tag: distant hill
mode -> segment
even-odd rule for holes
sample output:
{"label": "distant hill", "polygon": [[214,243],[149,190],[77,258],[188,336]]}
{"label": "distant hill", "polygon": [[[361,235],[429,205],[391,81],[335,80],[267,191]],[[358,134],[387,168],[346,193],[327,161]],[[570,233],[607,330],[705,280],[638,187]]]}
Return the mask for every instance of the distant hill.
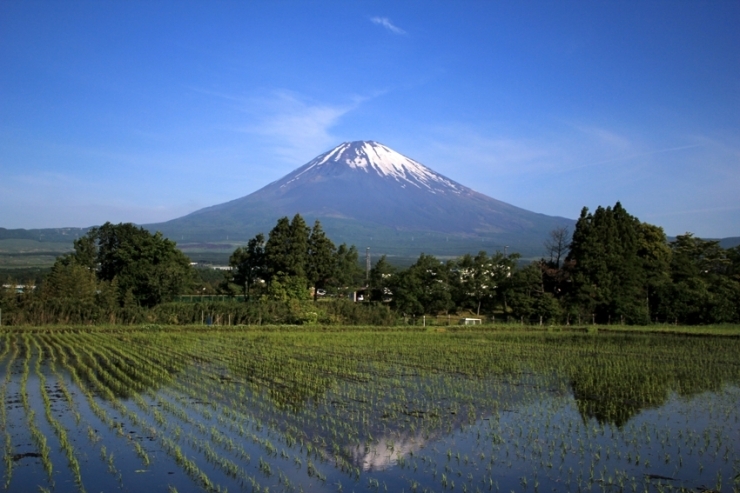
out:
{"label": "distant hill", "polygon": [[728,237],[719,240],[720,244],[721,247],[726,249],[731,248],[733,248],[737,246],[740,246],[740,237]]}
{"label": "distant hill", "polygon": [[37,229],[8,229],[0,227],[0,240],[18,240],[23,239],[46,243],[72,243],[75,239],[85,235],[90,228],[59,228]]}
{"label": "distant hill", "polygon": [[543,254],[542,244],[552,229],[563,226],[573,228],[575,222],[571,219],[534,213],[478,193],[379,143],[368,141],[344,143],[321,155],[284,177],[245,197],[199,210],[183,217],[162,223],[145,225],[179,242],[193,243],[244,241],[261,232],[267,234],[279,217],[300,214],[311,224],[315,219],[320,220],[329,237],[337,243],[355,244],[360,251],[369,246],[374,254],[387,254],[395,256],[416,256],[422,252],[443,256],[454,256],[469,252],[505,250],[521,252],[524,256],[539,256]]}

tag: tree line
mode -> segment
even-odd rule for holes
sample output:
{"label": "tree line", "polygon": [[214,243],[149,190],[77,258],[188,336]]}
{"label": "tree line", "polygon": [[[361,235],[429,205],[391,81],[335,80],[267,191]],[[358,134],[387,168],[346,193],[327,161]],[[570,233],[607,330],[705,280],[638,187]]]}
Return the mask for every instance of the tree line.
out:
{"label": "tree line", "polygon": [[[593,213],[584,207],[572,233],[563,227],[552,231],[544,245],[545,255],[539,261],[524,263],[518,254],[479,252],[444,261],[424,253],[408,268],[397,268],[383,255],[367,273],[361,268],[357,248],[344,244],[337,246],[326,236],[318,220],[310,228],[300,215],[281,218],[267,236],[260,233],[230,255],[229,267],[214,291],[245,301],[242,308],[230,308],[237,323],[336,323],[389,324],[426,315],[474,315],[491,319],[532,324],[637,324],[660,323],[707,324],[740,322],[740,247],[725,249],[716,241],[705,240],[688,233],[669,241],[661,227],[638,221],[618,203],[611,207],[598,207]],[[11,289],[0,289],[0,304],[6,323],[101,323],[154,321],[166,323],[193,323],[212,307],[173,302],[179,294],[202,292],[202,286],[188,258],[168,239],[133,225],[105,223],[74,242],[74,251],[59,258],[37,289],[18,293]],[[352,293],[359,293],[363,303],[352,304]]]}
{"label": "tree line", "polygon": [[482,252],[475,256],[467,255],[444,263],[423,253],[409,269],[396,272],[381,259],[370,276],[373,299],[380,300],[382,291],[394,293],[391,304],[396,310],[416,315],[465,309],[495,317],[532,323],[577,324],[645,324],[654,323],[711,324],[740,322],[740,247],[724,249],[715,241],[698,238],[689,233],[669,241],[661,227],[642,222],[629,214],[618,201],[613,207],[599,207],[592,213],[583,208],[572,235],[564,228],[553,230],[544,245],[547,255],[534,263],[522,264],[517,254],[506,256],[499,252],[490,256]]}
{"label": "tree line", "polygon": [[297,213],[291,221],[286,217],[279,219],[267,238],[261,233],[250,239],[245,247],[237,248],[229,259],[230,269],[222,286],[222,291],[234,294],[240,292],[248,302],[255,299],[272,300],[305,299],[312,295],[315,301],[322,291],[345,292],[362,283],[362,272],[358,262],[358,253],[356,247],[342,244],[338,247],[327,237],[318,219],[310,229],[301,216]]}

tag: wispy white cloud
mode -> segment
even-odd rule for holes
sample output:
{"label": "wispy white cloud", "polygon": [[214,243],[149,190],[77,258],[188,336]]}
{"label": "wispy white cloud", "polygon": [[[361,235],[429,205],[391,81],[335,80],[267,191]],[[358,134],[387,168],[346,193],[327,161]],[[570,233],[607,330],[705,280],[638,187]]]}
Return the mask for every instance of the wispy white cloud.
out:
{"label": "wispy white cloud", "polygon": [[375,24],[382,26],[395,34],[402,35],[406,35],[407,33],[406,31],[398,27],[391,22],[388,18],[384,17],[375,17],[369,19]]}
{"label": "wispy white cloud", "polygon": [[340,120],[345,115],[358,107],[367,98],[357,97],[344,104],[334,104],[312,101],[295,93],[287,91],[278,91],[265,98],[255,101],[250,111],[258,114],[256,123],[239,129],[245,132],[258,135],[270,143],[276,154],[292,164],[301,164],[320,152],[324,151],[337,143],[337,137],[331,134],[331,130]]}
{"label": "wispy white cloud", "polygon": [[612,130],[590,125],[575,124],[575,128],[593,141],[603,146],[607,146],[611,148],[627,150],[633,148],[633,142],[627,137]]}
{"label": "wispy white cloud", "polygon": [[464,124],[451,124],[432,129],[433,140],[427,146],[442,166],[448,165],[459,168],[461,163],[465,163],[462,171],[474,173],[485,170],[499,174],[520,174],[530,172],[539,172],[550,166],[553,150],[550,146],[527,137],[518,137],[502,134],[483,133],[476,129]]}

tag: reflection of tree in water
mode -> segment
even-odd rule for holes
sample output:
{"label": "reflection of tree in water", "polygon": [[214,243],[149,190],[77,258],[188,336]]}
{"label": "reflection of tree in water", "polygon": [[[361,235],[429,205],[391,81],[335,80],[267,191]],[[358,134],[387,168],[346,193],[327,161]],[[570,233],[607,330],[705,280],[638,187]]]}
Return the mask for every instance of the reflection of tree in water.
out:
{"label": "reflection of tree in water", "polygon": [[622,388],[621,381],[599,380],[595,382],[587,378],[581,378],[577,376],[571,379],[570,384],[578,410],[584,420],[594,418],[601,424],[610,423],[622,428],[630,419],[644,409],[661,406],[667,398],[667,389],[644,389],[651,393],[640,393],[637,397],[631,388]]}
{"label": "reflection of tree in water", "polygon": [[643,410],[659,407],[665,403],[672,393],[687,397],[708,391],[717,391],[726,383],[737,382],[740,375],[740,367],[724,349],[725,344],[737,345],[735,341],[703,338],[652,336],[633,336],[599,340],[600,350],[584,356],[572,364],[568,371],[569,383],[579,411],[584,420],[593,418],[602,423],[609,423],[621,427]]}
{"label": "reflection of tree in water", "polygon": [[242,342],[233,355],[224,355],[224,372],[267,404],[256,412],[261,420],[300,443],[311,442],[327,460],[334,458],[362,469],[383,469],[405,454],[479,418],[541,398],[545,391],[560,393],[569,387],[583,420],[593,419],[621,427],[644,409],[660,407],[673,393],[686,396],[720,388],[726,382],[740,382],[740,368],[736,362],[738,340],[634,334],[601,334],[597,336],[577,335],[543,335],[515,338],[506,335],[465,347],[466,354],[481,351],[483,357],[449,358],[455,347],[444,349],[435,360],[411,345],[390,362],[386,352],[368,349],[369,345],[346,346],[339,350],[328,344],[310,347],[291,343],[276,346],[274,338],[256,338]]}
{"label": "reflection of tree in water", "polygon": [[278,412],[287,411],[294,414],[299,412],[310,402],[316,402],[324,397],[328,388],[333,384],[333,379],[315,372],[309,375],[305,374],[305,368],[300,362],[289,358],[284,359],[262,358],[256,355],[251,358],[236,365],[229,365],[229,369],[232,375],[238,379],[247,383],[254,393],[266,392]]}

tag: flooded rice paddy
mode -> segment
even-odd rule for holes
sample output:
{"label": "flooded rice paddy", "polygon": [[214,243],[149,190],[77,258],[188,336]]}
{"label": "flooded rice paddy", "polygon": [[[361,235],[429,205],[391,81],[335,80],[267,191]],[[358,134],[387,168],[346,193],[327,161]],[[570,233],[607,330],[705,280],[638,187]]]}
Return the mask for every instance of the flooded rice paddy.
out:
{"label": "flooded rice paddy", "polygon": [[149,328],[138,330],[17,330],[0,335],[2,482],[7,491],[118,491],[399,492],[740,491],[740,340],[736,338],[633,334],[475,332],[338,332],[229,330],[207,331]]}

